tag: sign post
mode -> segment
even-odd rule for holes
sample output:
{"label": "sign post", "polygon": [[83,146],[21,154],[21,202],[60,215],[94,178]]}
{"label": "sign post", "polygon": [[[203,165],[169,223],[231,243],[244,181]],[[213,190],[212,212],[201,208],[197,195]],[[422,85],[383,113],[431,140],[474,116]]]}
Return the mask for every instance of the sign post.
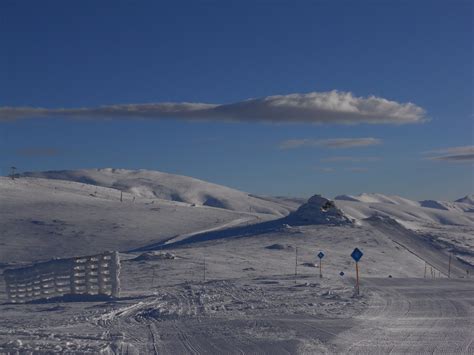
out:
{"label": "sign post", "polygon": [[357,248],[355,248],[351,254],[351,256],[354,260],[356,263],[356,292],[358,296],[360,294],[359,285],[359,272],[358,263],[361,258],[363,255],[362,251]]}
{"label": "sign post", "polygon": [[319,269],[320,278],[322,278],[322,259],[325,255],[321,250],[317,255],[319,259],[320,262]]}

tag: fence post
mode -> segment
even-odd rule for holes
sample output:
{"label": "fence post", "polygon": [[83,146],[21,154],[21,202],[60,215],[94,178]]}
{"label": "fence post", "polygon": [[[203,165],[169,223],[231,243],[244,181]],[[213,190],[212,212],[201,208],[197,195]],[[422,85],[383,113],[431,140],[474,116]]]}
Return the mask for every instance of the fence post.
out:
{"label": "fence post", "polygon": [[[109,276],[111,280],[111,293],[112,297],[116,298],[119,297],[120,291],[120,281],[119,277],[120,271],[120,263],[119,256],[118,252],[112,252],[111,256],[110,265],[110,272]],[[113,280],[112,278],[113,275]]]}

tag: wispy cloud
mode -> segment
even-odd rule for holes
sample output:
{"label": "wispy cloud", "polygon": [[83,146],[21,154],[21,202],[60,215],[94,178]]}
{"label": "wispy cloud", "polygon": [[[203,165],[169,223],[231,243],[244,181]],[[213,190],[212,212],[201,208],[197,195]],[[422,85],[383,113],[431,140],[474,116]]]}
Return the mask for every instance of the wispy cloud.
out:
{"label": "wispy cloud", "polygon": [[382,140],[375,138],[369,137],[364,138],[345,138],[323,139],[292,139],[283,141],[279,145],[280,149],[293,149],[303,147],[308,147],[321,146],[329,148],[346,148],[363,147],[381,144]]}
{"label": "wispy cloud", "polygon": [[344,156],[331,156],[333,157],[329,157],[321,159],[322,162],[372,162],[379,161],[382,159],[378,157],[364,157]]}
{"label": "wispy cloud", "polygon": [[[315,167],[314,169],[317,171],[325,173],[333,173],[341,170],[331,167]],[[369,171],[368,170],[367,168],[359,167],[351,167],[343,169],[344,171],[360,173],[365,172]]]}
{"label": "wispy cloud", "polygon": [[314,169],[317,171],[325,173],[331,173],[335,171],[335,169],[331,167],[315,167]]}
{"label": "wispy cloud", "polygon": [[397,125],[422,122],[427,120],[426,113],[424,109],[412,103],[400,103],[375,96],[363,97],[357,97],[349,92],[331,91],[329,92],[315,92],[303,94],[277,95],[251,99],[228,104],[189,103],[190,102],[172,103],[125,104],[94,107],[70,108],[12,107],[0,107],[0,121],[12,121],[29,118],[56,117],[74,119],[90,118],[97,119],[133,119],[137,118],[154,120],[165,119],[202,120],[248,122],[297,123],[332,124],[393,124]]}
{"label": "wispy cloud", "polygon": [[436,150],[429,151],[424,153],[430,155],[427,159],[440,161],[455,162],[461,163],[470,162],[474,162],[474,145],[464,146],[444,148]]}
{"label": "wispy cloud", "polygon": [[367,168],[359,167],[350,167],[352,168],[347,168],[345,169],[346,171],[360,173],[367,172],[368,170]]}
{"label": "wispy cloud", "polygon": [[25,148],[17,149],[15,153],[20,156],[35,157],[54,156],[59,154],[59,150],[55,148],[41,147],[31,147],[29,148]]}

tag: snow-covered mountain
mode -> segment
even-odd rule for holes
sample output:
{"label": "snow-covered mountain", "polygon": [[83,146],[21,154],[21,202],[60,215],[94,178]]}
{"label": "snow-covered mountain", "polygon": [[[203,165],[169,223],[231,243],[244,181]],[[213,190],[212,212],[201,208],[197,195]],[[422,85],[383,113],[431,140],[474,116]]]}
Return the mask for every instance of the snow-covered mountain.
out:
{"label": "snow-covered mountain", "polygon": [[459,199],[455,200],[455,202],[460,203],[472,205],[474,206],[474,195],[466,195],[466,196]]}
{"label": "snow-covered mountain", "polygon": [[355,196],[353,195],[340,195],[335,197],[335,200],[346,201],[358,202],[367,203],[384,203],[394,205],[411,205],[415,206],[418,205],[417,202],[409,200],[399,196],[389,196],[377,193],[363,193]]}
{"label": "snow-covered mountain", "polygon": [[428,200],[419,202],[400,197],[378,194],[344,195],[336,197],[334,203],[320,196],[314,196],[301,206],[301,199],[260,197],[223,186],[188,177],[144,170],[102,169],[57,171],[24,174],[18,179],[0,178],[0,243],[0,262],[19,260],[34,260],[55,256],[68,256],[98,252],[104,250],[128,250],[171,240],[183,240],[195,234],[286,218],[289,225],[342,225],[358,223],[374,215],[388,216],[408,228],[429,233],[464,250],[474,249],[474,241],[471,235],[474,228],[474,207],[468,203],[470,197],[451,202]]}
{"label": "snow-covered mountain", "polygon": [[359,220],[373,216],[374,214],[385,215],[395,219],[401,222],[426,224],[433,223],[443,225],[474,225],[474,208],[463,202],[456,202],[429,200],[417,201],[410,200],[399,196],[390,196],[374,193],[364,193],[359,195],[341,195],[335,197],[336,205],[342,209],[345,213],[351,217]]}
{"label": "snow-covered mountain", "polygon": [[0,176],[0,262],[36,260],[53,257],[61,257],[95,253],[107,250],[126,250],[195,233],[245,224],[250,224],[284,217],[299,206],[298,200],[287,198],[268,198],[251,195],[237,190],[188,177],[144,170],[95,169],[91,170],[57,171],[38,173],[26,173],[14,180]]}
{"label": "snow-covered mountain", "polygon": [[133,194],[123,193],[122,200],[120,190],[70,181],[23,177],[15,180],[0,176],[0,262],[36,260],[53,257],[62,257],[97,253],[106,250],[124,250],[137,247],[183,234],[225,226],[236,223],[254,223],[266,218],[277,218],[273,215],[233,211],[205,206],[193,206],[187,203],[158,199],[134,198]]}
{"label": "snow-covered mountain", "polygon": [[298,203],[283,199],[267,199],[248,194],[244,192],[220,185],[185,176],[170,174],[157,171],[143,170],[132,170],[106,168],[102,169],[72,170],[37,172],[27,172],[22,176],[72,181],[116,189],[130,194],[138,198],[155,199],[160,199],[204,206],[216,207],[236,211],[263,213],[284,216],[298,207]]}

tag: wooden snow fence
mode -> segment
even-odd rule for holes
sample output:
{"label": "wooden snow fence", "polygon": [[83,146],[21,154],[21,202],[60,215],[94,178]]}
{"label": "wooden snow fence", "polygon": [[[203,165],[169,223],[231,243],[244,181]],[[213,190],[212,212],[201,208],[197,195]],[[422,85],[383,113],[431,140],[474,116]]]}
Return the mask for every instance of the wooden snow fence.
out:
{"label": "wooden snow fence", "polygon": [[117,252],[106,252],[98,255],[69,258],[65,259],[55,259],[45,262],[37,263],[31,266],[21,268],[5,270],[4,274],[7,295],[10,302],[15,303],[23,303],[35,300],[46,299],[68,295],[78,296],[83,295],[102,295],[114,297],[119,297],[120,285],[119,277],[120,269],[120,260]]}

